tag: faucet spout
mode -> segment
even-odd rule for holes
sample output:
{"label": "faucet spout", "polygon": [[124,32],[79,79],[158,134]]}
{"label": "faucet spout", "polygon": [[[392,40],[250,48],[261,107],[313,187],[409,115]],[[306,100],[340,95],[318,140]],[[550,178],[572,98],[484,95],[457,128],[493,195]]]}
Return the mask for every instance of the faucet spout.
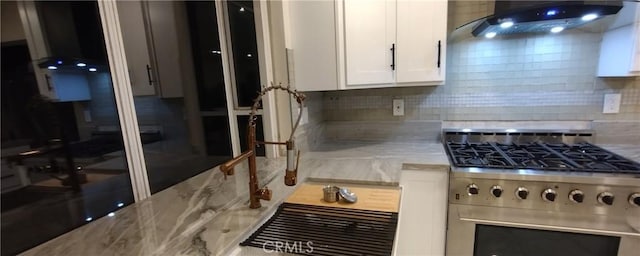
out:
{"label": "faucet spout", "polygon": [[223,172],[226,181],[227,175],[232,176],[230,175],[234,175],[234,167],[245,159],[252,155],[254,153],[252,149],[249,149],[238,156],[220,165],[220,171]]}
{"label": "faucet spout", "polygon": [[[294,165],[295,150],[293,138],[296,129],[300,122],[302,115],[303,102],[306,96],[288,87],[283,87],[281,84],[277,85],[272,85],[269,87],[265,87],[254,100],[249,118],[247,134],[247,142],[248,150],[228,161],[220,165],[220,171],[223,172],[225,179],[230,175],[234,175],[234,167],[246,159],[248,159],[249,171],[249,184],[250,208],[261,208],[260,200],[271,200],[272,195],[272,191],[266,187],[260,188],[258,182],[256,160],[256,153],[255,148],[257,144],[286,144],[287,150],[287,166],[285,174],[285,184],[289,186],[294,186],[297,182],[297,174],[300,152],[297,152],[297,159]],[[256,141],[256,114],[263,96],[268,92],[275,89],[283,90],[287,92],[295,98],[299,106],[299,113],[295,125],[289,138],[286,142],[260,142]]]}

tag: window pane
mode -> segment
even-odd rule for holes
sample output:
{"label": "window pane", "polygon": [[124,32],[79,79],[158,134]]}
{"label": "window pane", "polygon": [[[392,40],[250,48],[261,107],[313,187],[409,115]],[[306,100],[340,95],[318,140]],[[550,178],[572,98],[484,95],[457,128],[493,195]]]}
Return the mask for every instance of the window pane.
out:
{"label": "window pane", "polygon": [[249,107],[253,104],[253,100],[261,89],[258,61],[257,44],[253,5],[252,1],[227,1],[230,30],[230,35],[232,43],[232,49],[236,86],[237,99],[239,107]]}
{"label": "window pane", "polygon": [[118,9],[123,35],[123,40],[130,73],[137,117],[141,131],[151,134],[156,134],[158,139],[144,144],[143,149],[151,192],[155,193],[218,165],[231,157],[230,135],[229,131],[220,45],[218,35],[215,2],[137,1],[118,1]]}
{"label": "window pane", "polygon": [[200,107],[202,111],[226,110],[226,103],[221,50],[218,31],[217,22],[215,14],[215,2],[199,2],[191,1],[186,3],[188,15],[194,66],[197,84]]}
{"label": "window pane", "polygon": [[[1,88],[2,146],[1,255],[14,255],[101,217],[133,202],[133,198],[114,94],[97,4],[95,1],[71,2],[51,2],[21,3],[2,1],[2,24],[6,23],[19,30],[23,28],[18,9],[38,10],[36,17],[29,16],[28,21],[32,24],[42,24],[43,31],[31,31],[47,39],[49,46],[46,56],[31,56],[27,42],[36,39],[23,37],[17,41],[2,42]],[[5,16],[5,12],[15,14]]]}

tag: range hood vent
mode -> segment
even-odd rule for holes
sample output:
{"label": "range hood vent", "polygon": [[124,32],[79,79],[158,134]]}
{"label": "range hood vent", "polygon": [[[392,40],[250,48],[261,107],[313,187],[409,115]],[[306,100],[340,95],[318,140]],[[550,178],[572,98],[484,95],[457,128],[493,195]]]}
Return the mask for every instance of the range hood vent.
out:
{"label": "range hood vent", "polygon": [[581,26],[606,16],[618,13],[622,6],[622,1],[496,1],[495,6],[495,14],[487,17],[473,27],[472,36],[484,36],[489,38],[499,35],[503,35],[527,33],[556,33],[565,30]]}
{"label": "range hood vent", "polygon": [[63,68],[71,68],[75,67],[79,68],[101,66],[106,66],[106,50],[102,33],[102,28],[97,3],[96,1],[81,1],[77,2],[69,1],[38,1],[36,4],[37,11],[42,29],[42,35],[45,39],[47,50],[47,57],[36,60],[39,67],[52,69]]}

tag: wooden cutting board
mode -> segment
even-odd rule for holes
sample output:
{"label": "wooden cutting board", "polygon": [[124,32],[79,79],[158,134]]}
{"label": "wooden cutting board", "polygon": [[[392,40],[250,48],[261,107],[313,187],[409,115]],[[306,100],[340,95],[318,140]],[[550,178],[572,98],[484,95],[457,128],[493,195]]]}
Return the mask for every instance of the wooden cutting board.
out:
{"label": "wooden cutting board", "polygon": [[306,184],[300,184],[296,190],[287,198],[285,202],[298,204],[302,204],[331,207],[368,210],[398,213],[400,200],[400,188],[379,188],[352,186],[346,186],[357,195],[358,199],[356,203],[348,203],[343,200],[338,202],[328,203],[323,200],[323,189],[324,185],[304,183]]}

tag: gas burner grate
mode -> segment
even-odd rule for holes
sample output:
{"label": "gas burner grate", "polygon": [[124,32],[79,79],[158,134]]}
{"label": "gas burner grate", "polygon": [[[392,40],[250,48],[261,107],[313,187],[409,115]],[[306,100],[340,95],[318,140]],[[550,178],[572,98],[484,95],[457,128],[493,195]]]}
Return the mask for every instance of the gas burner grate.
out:
{"label": "gas burner grate", "polygon": [[272,217],[247,239],[239,245],[244,246],[249,246],[263,249],[268,252],[282,252],[306,255],[391,255],[398,221],[398,213],[364,210],[316,206],[287,203],[282,203]]}
{"label": "gas burner grate", "polygon": [[617,173],[640,174],[640,164],[634,162],[589,143],[580,143],[569,145],[561,143],[553,143],[533,142],[522,144],[515,143],[509,144],[488,142],[474,143],[464,142],[466,143],[447,142],[446,146],[447,152],[456,167],[468,167],[514,169],[527,169],[551,171],[581,172]]}

